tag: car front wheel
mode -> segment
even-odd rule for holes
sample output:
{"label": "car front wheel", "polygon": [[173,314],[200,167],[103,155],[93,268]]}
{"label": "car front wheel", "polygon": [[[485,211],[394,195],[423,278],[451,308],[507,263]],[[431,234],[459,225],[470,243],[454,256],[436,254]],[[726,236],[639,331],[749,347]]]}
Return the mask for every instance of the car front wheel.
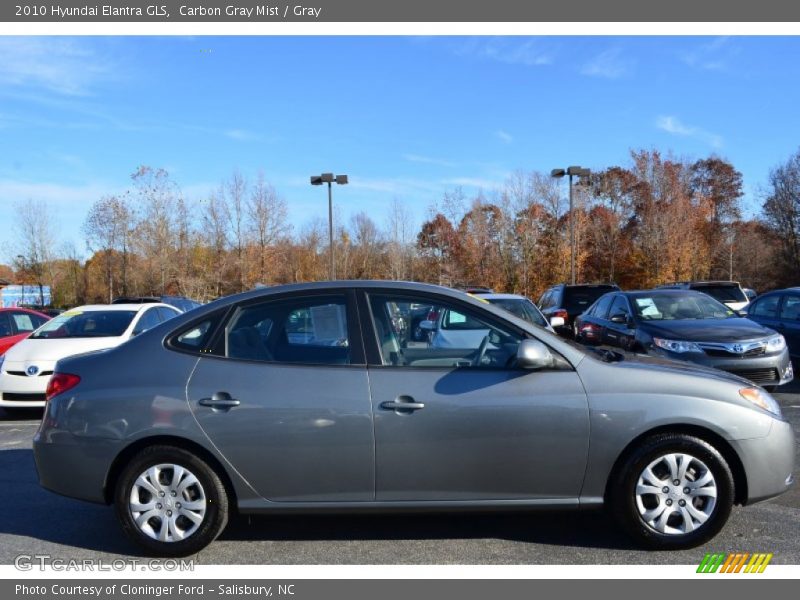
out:
{"label": "car front wheel", "polygon": [[646,439],[633,451],[616,471],[616,475],[610,483],[609,496],[612,511],[620,524],[639,544],[652,549],[678,549],[695,547],[713,538],[724,526],[731,512],[734,496],[734,483],[730,468],[718,450],[703,440],[686,434],[661,434]]}
{"label": "car front wheel", "polygon": [[170,446],[153,446],[144,449],[129,461],[119,477],[115,492],[115,505],[118,518],[126,535],[149,554],[160,556],[184,556],[198,552],[216,538],[225,527],[228,517],[228,499],[224,486],[216,472],[198,457],[183,449]]}

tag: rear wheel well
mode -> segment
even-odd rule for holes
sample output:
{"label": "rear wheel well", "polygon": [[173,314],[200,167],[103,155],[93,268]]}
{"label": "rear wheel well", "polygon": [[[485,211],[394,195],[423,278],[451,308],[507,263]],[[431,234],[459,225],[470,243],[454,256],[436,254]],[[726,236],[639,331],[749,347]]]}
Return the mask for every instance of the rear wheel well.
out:
{"label": "rear wheel well", "polygon": [[117,483],[123,469],[130,460],[143,449],[151,446],[160,445],[172,446],[183,449],[202,459],[216,472],[223,484],[228,495],[230,508],[235,510],[237,506],[235,490],[226,470],[215,456],[200,445],[190,440],[175,436],[152,436],[135,441],[121,451],[114,460],[107,474],[104,489],[104,499],[107,504],[112,504]]}
{"label": "rear wheel well", "polygon": [[629,455],[646,439],[654,435],[667,433],[691,435],[710,444],[718,450],[729,466],[734,479],[734,504],[745,505],[748,496],[747,479],[743,465],[738,455],[731,445],[722,437],[713,431],[701,426],[682,424],[674,424],[651,429],[639,435],[627,445],[616,460],[607,480],[605,495],[605,501],[609,498],[609,485],[615,480],[619,470],[625,462]]}

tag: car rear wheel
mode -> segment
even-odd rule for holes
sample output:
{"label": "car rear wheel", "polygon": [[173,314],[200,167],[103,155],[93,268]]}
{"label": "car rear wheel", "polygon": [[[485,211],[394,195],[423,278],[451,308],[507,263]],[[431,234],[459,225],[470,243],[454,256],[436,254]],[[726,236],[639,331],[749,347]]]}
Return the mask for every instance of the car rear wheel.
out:
{"label": "car rear wheel", "polygon": [[704,440],[684,434],[661,434],[646,439],[625,460],[610,483],[609,494],[612,510],[618,522],[631,537],[643,546],[654,549],[672,549],[689,548],[702,544],[715,536],[725,524],[731,512],[734,496],[734,483],[730,468],[718,450]]}
{"label": "car rear wheel", "polygon": [[161,556],[184,556],[198,552],[216,538],[225,527],[228,517],[228,498],[224,486],[216,472],[201,459],[183,449],[171,446],[152,446],[142,450],[126,466],[119,477],[115,492],[115,505],[118,518],[126,535],[149,554]]}

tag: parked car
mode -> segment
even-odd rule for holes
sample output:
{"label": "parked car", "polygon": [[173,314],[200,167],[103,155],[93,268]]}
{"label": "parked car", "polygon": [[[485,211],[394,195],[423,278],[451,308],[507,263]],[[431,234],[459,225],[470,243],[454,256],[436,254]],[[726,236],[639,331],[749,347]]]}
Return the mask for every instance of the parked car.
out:
{"label": "parked car", "polygon": [[25,308],[45,315],[49,318],[52,318],[64,312],[64,309],[48,306],[36,304],[20,304],[18,308]]}
{"label": "parked car", "polygon": [[163,304],[116,304],[112,305],[88,305],[69,310],[43,324],[28,337],[15,345],[3,355],[0,365],[0,407],[6,409],[44,407],[48,382],[59,359],[76,354],[101,350],[116,346],[154,326],[179,315],[180,311],[171,306]]}
{"label": "parked car", "polygon": [[174,296],[164,295],[162,296],[127,296],[119,297],[113,300],[112,304],[129,304],[152,303],[161,303],[173,306],[177,308],[183,313],[203,305],[201,303],[183,296]]}
{"label": "parked car", "polygon": [[752,302],[758,295],[758,294],[754,289],[748,288],[742,288],[742,290],[747,298],[748,302]]}
{"label": "parked car", "polygon": [[747,308],[748,318],[781,333],[786,339],[790,355],[794,358],[800,358],[800,286],[786,289],[773,291],[760,296]]}
{"label": "parked car", "polygon": [[657,286],[657,289],[686,289],[699,291],[707,294],[724,304],[733,310],[738,311],[742,311],[748,306],[749,302],[748,298],[738,282],[732,281],[693,281],[689,282],[679,282]]}
{"label": "parked car", "polygon": [[657,289],[653,290],[605,294],[593,306],[577,319],[578,341],[617,347],[636,352],[691,362],[728,371],[770,389],[793,380],[793,371],[784,336],[753,321],[739,316],[736,312],[706,294],[690,290]]}
{"label": "parked car", "polygon": [[[266,514],[312,511],[441,511],[496,508],[525,510],[609,507],[619,527],[647,548],[687,548],[710,540],[724,525],[734,504],[750,504],[781,494],[791,485],[795,453],[794,433],[771,394],[721,370],[579,346],[464,293],[429,285],[378,280],[281,285],[230,296],[164,323],[116,348],[60,360],[48,388],[46,413],[32,444],[40,485],[61,495],[113,505],[124,532],[149,553],[170,557],[195,553],[216,538],[225,527],[230,512]],[[454,349],[398,340],[391,326],[391,315],[415,305],[436,306],[451,313],[453,322],[475,322],[488,332],[478,345]],[[296,310],[313,314],[314,338],[329,339],[343,332],[347,343],[335,346],[318,345],[307,339],[290,342],[286,331]]]}
{"label": "parked car", "polygon": [[[480,292],[471,294],[508,311],[516,316],[529,322],[554,332],[553,326],[544,316],[535,304],[524,295],[495,293]],[[553,317],[557,326],[560,322],[557,317]]]}
{"label": "parked car", "polygon": [[[619,287],[613,284],[578,284],[574,285],[558,284],[546,290],[539,300],[538,305],[544,315],[551,323],[557,333],[568,338],[574,338],[575,334],[574,324],[575,318],[587,309],[602,295],[611,291],[619,291]],[[559,321],[553,322],[554,318],[563,320],[563,324]]]}
{"label": "parked car", "polygon": [[2,355],[10,348],[27,337],[33,331],[44,323],[48,321],[51,317],[39,312],[22,308],[0,308],[0,355]]}

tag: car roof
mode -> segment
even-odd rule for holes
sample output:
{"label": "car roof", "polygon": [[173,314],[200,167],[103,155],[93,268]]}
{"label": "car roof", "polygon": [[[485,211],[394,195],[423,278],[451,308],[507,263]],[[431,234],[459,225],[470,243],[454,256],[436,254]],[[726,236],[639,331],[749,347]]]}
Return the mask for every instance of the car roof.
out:
{"label": "car roof", "polygon": [[140,312],[156,306],[160,306],[174,309],[176,307],[161,303],[125,304],[119,303],[121,304],[102,304],[86,305],[72,308],[64,312],[82,311],[80,312],[108,311],[127,311]]}
{"label": "car roof", "polygon": [[496,299],[523,300],[527,300],[527,298],[523,295],[507,293],[475,293],[471,295],[488,300]]}
{"label": "car roof", "polygon": [[663,295],[679,293],[687,295],[701,295],[706,296],[708,295],[694,289],[682,288],[658,288],[654,289],[633,290],[616,292],[628,296],[645,294],[652,295]]}

